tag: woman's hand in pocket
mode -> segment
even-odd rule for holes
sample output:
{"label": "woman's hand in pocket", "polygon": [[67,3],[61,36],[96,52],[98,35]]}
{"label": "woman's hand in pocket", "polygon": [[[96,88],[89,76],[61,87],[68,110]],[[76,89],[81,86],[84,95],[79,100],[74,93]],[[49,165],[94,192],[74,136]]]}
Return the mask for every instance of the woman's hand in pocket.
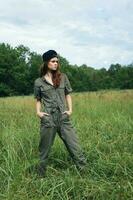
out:
{"label": "woman's hand in pocket", "polygon": [[70,116],[72,113],[72,111],[68,110],[67,110],[62,113],[66,113]]}
{"label": "woman's hand in pocket", "polygon": [[40,119],[41,118],[45,115],[50,115],[48,113],[42,112],[38,112],[37,115]]}

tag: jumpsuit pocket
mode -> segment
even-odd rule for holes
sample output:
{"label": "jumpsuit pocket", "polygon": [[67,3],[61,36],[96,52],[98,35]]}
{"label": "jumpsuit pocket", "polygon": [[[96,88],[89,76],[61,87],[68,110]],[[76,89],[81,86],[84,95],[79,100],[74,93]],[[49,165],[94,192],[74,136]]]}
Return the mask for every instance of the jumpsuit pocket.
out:
{"label": "jumpsuit pocket", "polygon": [[72,128],[74,128],[74,126],[71,120],[71,115],[69,115],[66,113],[62,113],[61,116],[61,120],[60,118],[61,122],[61,125],[63,129],[67,126],[67,127]]}
{"label": "jumpsuit pocket", "polygon": [[46,127],[52,127],[52,117],[49,113],[49,115],[45,115],[45,113],[42,118],[41,116],[41,125],[45,126]]}
{"label": "jumpsuit pocket", "polygon": [[61,121],[69,121],[69,115],[66,113],[62,113],[61,117]]}

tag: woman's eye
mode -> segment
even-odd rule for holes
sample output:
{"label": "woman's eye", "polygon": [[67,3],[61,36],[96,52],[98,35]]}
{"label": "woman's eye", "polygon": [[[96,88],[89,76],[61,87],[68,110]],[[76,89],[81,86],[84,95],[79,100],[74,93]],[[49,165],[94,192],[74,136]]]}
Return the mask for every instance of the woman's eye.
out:
{"label": "woman's eye", "polygon": [[57,62],[58,64],[58,61],[52,61],[52,63]]}

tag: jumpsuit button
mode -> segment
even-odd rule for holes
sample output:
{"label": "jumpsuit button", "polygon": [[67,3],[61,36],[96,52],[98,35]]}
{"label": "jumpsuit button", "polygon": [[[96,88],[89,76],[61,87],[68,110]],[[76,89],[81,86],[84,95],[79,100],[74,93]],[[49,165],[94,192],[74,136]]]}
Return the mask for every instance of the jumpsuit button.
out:
{"label": "jumpsuit button", "polygon": [[54,107],[53,107],[51,111],[51,113],[53,113],[57,110],[60,110],[58,106]]}

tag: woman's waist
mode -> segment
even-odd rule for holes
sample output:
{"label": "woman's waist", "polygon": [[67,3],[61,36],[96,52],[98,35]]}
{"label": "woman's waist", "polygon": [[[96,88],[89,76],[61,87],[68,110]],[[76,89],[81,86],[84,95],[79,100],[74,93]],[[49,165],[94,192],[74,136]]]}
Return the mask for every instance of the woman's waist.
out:
{"label": "woman's waist", "polygon": [[66,106],[64,105],[57,105],[55,106],[44,106],[43,111],[44,112],[51,114],[58,111],[58,112],[62,112],[61,113],[65,111],[66,110]]}

